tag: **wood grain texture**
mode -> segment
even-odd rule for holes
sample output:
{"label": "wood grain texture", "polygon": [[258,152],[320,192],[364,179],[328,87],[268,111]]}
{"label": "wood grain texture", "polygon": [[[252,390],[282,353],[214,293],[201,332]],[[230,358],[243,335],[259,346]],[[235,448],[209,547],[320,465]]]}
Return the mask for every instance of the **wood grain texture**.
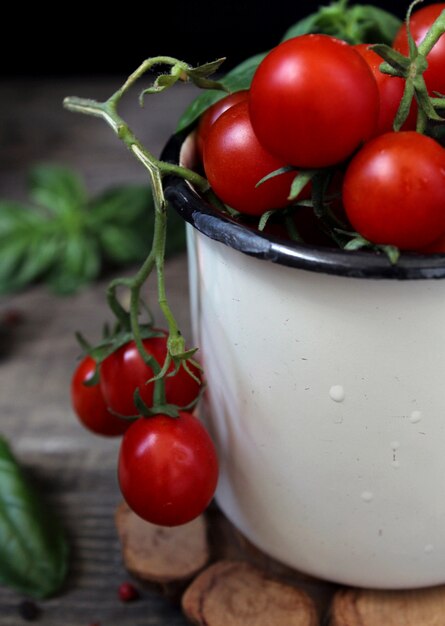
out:
{"label": "wood grain texture", "polygon": [[315,607],[309,596],[303,591],[294,586],[288,585],[266,575],[264,571],[242,561],[218,561],[203,571],[187,589],[182,599],[183,610],[193,624],[200,626],[319,626]]}
{"label": "wood grain texture", "polygon": [[[73,332],[80,330],[92,340],[99,338],[103,322],[111,319],[105,303],[106,280],[98,283],[75,296],[56,298],[43,287],[34,287],[21,294],[0,298],[0,318],[4,311],[17,308],[23,315],[23,323],[15,327],[9,340],[10,350],[0,361],[0,430],[9,440],[16,455],[43,489],[68,530],[72,550],[70,572],[65,589],[56,598],[39,603],[43,613],[38,623],[44,626],[84,626],[97,621],[103,626],[183,626],[186,622],[179,609],[151,591],[143,590],[140,601],[124,605],[118,601],[117,586],[129,577],[123,566],[118,538],[114,523],[114,511],[121,498],[116,481],[116,460],[118,442],[95,437],[84,431],[76,420],[70,407],[69,384],[79,351]],[[25,199],[25,173],[36,162],[55,162],[74,167],[84,174],[90,191],[95,192],[113,184],[146,181],[145,173],[102,122],[63,111],[62,100],[66,94],[104,98],[119,86],[119,81],[4,81],[0,89],[0,198]],[[131,119],[135,129],[154,151],[158,152],[174,127],[178,115],[194,95],[195,91],[178,87],[174,94],[163,94],[144,109],[138,109],[136,92],[124,103],[123,113]],[[183,256],[170,261],[165,271],[168,293],[184,334],[188,338],[190,331],[186,260]],[[16,626],[24,623],[16,611],[23,597],[6,587],[0,587],[0,626]]]}
{"label": "wood grain texture", "polygon": [[380,591],[353,589],[340,590],[335,596],[332,605],[330,626],[445,626],[445,586],[439,586],[433,588],[402,591]]}
{"label": "wood grain texture", "polygon": [[174,527],[162,527],[145,521],[136,515],[123,501],[117,509],[115,517],[116,525],[121,543],[123,560],[129,572],[140,579],[165,585],[189,580],[205,566],[209,558],[209,548],[207,538],[207,523],[204,515],[200,515],[189,523]]}

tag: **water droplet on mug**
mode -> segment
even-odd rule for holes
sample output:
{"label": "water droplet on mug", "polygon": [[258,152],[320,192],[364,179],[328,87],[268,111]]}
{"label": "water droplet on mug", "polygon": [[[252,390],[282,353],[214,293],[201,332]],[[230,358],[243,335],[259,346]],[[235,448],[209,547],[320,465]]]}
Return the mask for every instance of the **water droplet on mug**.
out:
{"label": "water droplet on mug", "polygon": [[336,402],[342,402],[345,398],[345,392],[343,386],[339,385],[332,385],[329,391],[329,395],[332,400]]}
{"label": "water droplet on mug", "polygon": [[413,410],[409,418],[409,421],[414,424],[420,422],[422,418],[422,414],[420,411],[416,410]]}
{"label": "water droplet on mug", "polygon": [[374,495],[372,492],[368,491],[363,491],[361,494],[361,499],[365,502],[371,502],[373,499]]}
{"label": "water droplet on mug", "polygon": [[400,447],[400,442],[398,441],[392,441],[391,444],[391,449],[394,450],[398,450]]}
{"label": "water droplet on mug", "polygon": [[426,544],[424,548],[424,552],[427,553],[432,553],[434,549],[434,546],[431,544]]}

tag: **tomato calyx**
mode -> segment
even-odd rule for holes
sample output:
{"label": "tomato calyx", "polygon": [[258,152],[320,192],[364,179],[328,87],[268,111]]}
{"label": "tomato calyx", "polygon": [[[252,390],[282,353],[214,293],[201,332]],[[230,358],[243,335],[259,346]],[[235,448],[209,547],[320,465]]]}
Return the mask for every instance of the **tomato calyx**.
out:
{"label": "tomato calyx", "polygon": [[[96,371],[93,377],[85,384],[90,387],[98,383],[99,377],[99,366],[108,356],[115,352],[134,338],[131,330],[127,328],[122,328],[118,322],[113,331],[106,334],[101,342],[93,346],[80,332],[76,332],[75,336],[84,353],[92,357],[96,363]],[[152,324],[144,324],[139,326],[140,334],[142,339],[148,339],[154,337],[162,337],[165,333],[158,329],[153,328]],[[144,355],[148,366],[156,368],[153,358],[149,355]],[[159,363],[157,368],[159,369]]]}
{"label": "tomato calyx", "polygon": [[206,384],[201,382],[199,392],[195,399],[185,406],[180,406],[171,403],[157,404],[153,404],[153,406],[148,406],[141,397],[139,388],[136,389],[133,397],[135,405],[138,411],[138,414],[134,416],[126,416],[118,415],[118,416],[131,421],[142,418],[152,418],[162,414],[175,419],[179,418],[181,412],[193,412],[200,400],[206,388]]}
{"label": "tomato calyx", "polygon": [[[335,212],[332,207],[340,199],[340,191],[333,189],[333,183],[340,170],[336,168],[325,168],[321,169],[313,169],[299,170],[291,184],[289,199],[294,200],[288,207],[267,211],[260,218],[257,229],[261,232],[265,230],[270,219],[277,217],[281,218],[290,239],[300,243],[305,243],[305,237],[299,231],[295,219],[302,210],[308,209],[313,213],[317,227],[324,237],[343,249],[349,238],[345,238],[347,225]],[[258,184],[269,178],[291,170],[297,170],[292,165],[272,172],[261,180]],[[299,197],[305,186],[309,188],[306,195]]]}
{"label": "tomato calyx", "polygon": [[288,165],[290,166],[285,166],[271,172],[262,178],[255,186],[257,188],[267,181],[275,177],[292,171],[297,172],[291,184],[288,200],[296,200],[306,186],[319,171],[315,169],[298,170],[295,166]]}
{"label": "tomato calyx", "polygon": [[[204,383],[190,367],[202,372],[202,366],[195,360],[191,358],[196,351],[196,347],[186,351],[183,336],[176,338],[169,336],[166,331],[156,328],[151,324],[139,324],[139,333],[141,341],[155,339],[166,339],[167,352],[164,362],[160,364],[153,354],[149,354],[145,349],[139,353],[145,364],[155,374],[145,380],[145,386],[154,383],[153,402],[148,404],[143,400],[139,386],[135,388],[133,394],[134,405],[136,412],[131,415],[125,415],[108,406],[108,411],[115,416],[128,421],[133,421],[141,417],[151,417],[162,413],[172,417],[178,417],[180,411],[193,411],[203,394],[205,387]],[[90,387],[98,384],[100,380],[100,366],[109,357],[134,340],[132,329],[122,328],[118,322],[113,332],[107,330],[102,341],[93,347],[80,333],[76,333],[76,337],[85,354],[89,355],[95,361],[96,367],[94,373],[83,385]],[[199,387],[199,391],[194,399],[185,405],[166,402],[165,383],[166,379],[177,375],[181,367],[185,370],[187,374]]]}
{"label": "tomato calyx", "polygon": [[[333,167],[317,170],[304,170],[299,173],[294,180],[298,194],[305,182],[311,181],[311,193],[309,198],[298,201],[284,208],[265,212],[261,217],[257,226],[260,232],[266,230],[271,219],[276,225],[278,219],[283,224],[289,238],[299,243],[305,243],[305,238],[298,226],[299,213],[307,209],[311,211],[315,219],[316,226],[327,241],[331,241],[338,247],[347,251],[354,251],[362,249],[368,249],[380,254],[385,254],[392,265],[396,264],[400,256],[400,250],[397,246],[384,244],[377,244],[367,239],[357,232],[349,230],[347,220],[336,214],[333,208],[341,195],[341,191],[332,188],[333,179],[341,171]],[[271,173],[265,179],[296,168],[289,166],[289,168],[282,168]]]}
{"label": "tomato calyx", "polygon": [[368,240],[358,233],[354,232],[344,231],[339,229],[338,232],[348,237],[348,241],[343,245],[343,249],[349,251],[353,251],[366,248],[372,250],[377,253],[384,253],[388,258],[391,265],[396,265],[400,257],[400,249],[396,246],[384,244],[376,244]]}
{"label": "tomato calyx", "polygon": [[441,114],[445,107],[445,97],[441,94],[430,95],[423,75],[428,68],[427,56],[439,39],[445,32],[445,11],[444,9],[431,26],[422,42],[418,46],[412,36],[410,28],[410,21],[412,10],[423,0],[414,0],[408,9],[406,19],[406,30],[409,52],[408,56],[384,44],[377,44],[369,47],[381,56],[384,62],[380,65],[380,72],[403,78],[405,82],[405,89],[394,123],[394,130],[399,131],[408,117],[413,100],[414,98],[418,104],[417,124],[416,129],[418,133],[434,134],[434,130],[430,131],[429,127],[434,128],[434,124],[443,123],[445,119]]}
{"label": "tomato calyx", "polygon": [[192,82],[198,87],[202,89],[213,89],[225,91],[227,92],[227,88],[220,82],[208,78],[219,69],[221,65],[225,62],[226,58],[222,57],[213,61],[194,67],[180,61],[176,60],[169,74],[158,76],[152,87],[147,89],[142,92],[141,96],[146,93],[154,93],[170,87],[179,80],[186,82]]}

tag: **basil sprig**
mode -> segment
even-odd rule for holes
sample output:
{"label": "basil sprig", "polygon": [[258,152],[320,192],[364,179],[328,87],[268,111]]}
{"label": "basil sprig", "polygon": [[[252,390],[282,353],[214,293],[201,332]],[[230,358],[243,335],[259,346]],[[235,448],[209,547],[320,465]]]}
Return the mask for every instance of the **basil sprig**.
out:
{"label": "basil sprig", "polygon": [[311,33],[317,33],[326,34],[344,40],[351,44],[368,43],[380,43],[391,44],[402,23],[400,19],[392,14],[378,7],[367,5],[356,4],[348,7],[347,0],[340,0],[329,5],[320,7],[318,11],[307,16],[289,28],[283,37],[282,41],[301,35]]}
{"label": "basil sprig", "polygon": [[[84,183],[76,173],[64,167],[53,165],[40,165],[33,168],[29,176],[29,196],[32,204],[28,205],[6,200],[0,201],[0,294],[16,291],[35,281],[45,281],[56,294],[70,294],[97,278],[105,268],[141,262],[145,257],[149,248],[154,223],[152,194],[148,186],[131,185],[110,189],[93,198],[88,198]],[[185,248],[184,223],[172,212],[170,230],[172,236],[166,254],[171,254]]]}
{"label": "basil sprig", "polygon": [[0,436],[0,583],[13,587],[23,593],[39,598],[49,597],[59,590],[65,580],[68,564],[68,546],[64,532],[58,520],[50,510],[39,492],[34,489],[15,459],[6,440]]}

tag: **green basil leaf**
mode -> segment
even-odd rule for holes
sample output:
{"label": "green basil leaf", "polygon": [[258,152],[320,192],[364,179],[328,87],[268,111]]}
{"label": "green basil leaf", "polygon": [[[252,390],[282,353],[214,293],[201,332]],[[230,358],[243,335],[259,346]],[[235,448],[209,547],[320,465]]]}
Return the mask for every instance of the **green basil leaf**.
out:
{"label": "green basil leaf", "polygon": [[154,205],[151,191],[148,186],[142,186],[134,185],[110,189],[91,201],[89,206],[88,223],[95,228],[97,224],[107,223],[111,223],[126,225],[131,225],[138,217],[153,213]]}
{"label": "green basil leaf", "polygon": [[33,281],[39,278],[55,263],[57,263],[61,247],[57,237],[50,237],[44,236],[42,237],[34,237],[30,242],[27,249],[26,254],[18,268],[16,268],[13,279],[16,288],[21,288]]}
{"label": "green basil leaf", "polygon": [[356,5],[351,8],[352,15],[356,14],[356,20],[359,25],[358,36],[361,40],[356,43],[384,43],[391,45],[396,35],[402,24],[402,20],[391,13],[378,7],[370,5]]}
{"label": "green basil leaf", "polygon": [[0,239],[1,256],[0,271],[0,293],[6,293],[17,290],[19,288],[15,284],[14,277],[17,269],[27,253],[29,245],[29,240],[25,237],[11,237],[4,240]]}
{"label": "green basil leaf", "polygon": [[77,210],[86,203],[86,192],[83,184],[80,178],[71,170],[64,167],[53,165],[38,165],[32,169],[29,175],[29,191],[31,199],[38,204],[50,210],[50,212],[56,215],[63,215]]}
{"label": "green basil leaf", "polygon": [[[152,212],[139,221],[140,228],[135,224],[128,226],[122,226],[111,224],[105,224],[97,235],[104,257],[116,263],[127,264],[144,260],[148,253],[154,226],[153,214]],[[170,211],[168,217],[168,228],[165,252],[165,257],[169,258],[186,250],[186,234],[184,220],[174,211]]]}
{"label": "green basil leaf", "polygon": [[114,224],[110,224],[103,227],[101,231],[98,235],[103,254],[108,259],[116,263],[125,264],[142,260],[148,255],[150,244],[150,232],[138,232],[132,228],[113,225]]}
{"label": "green basil leaf", "polygon": [[316,12],[299,21],[287,30],[282,41],[308,33],[320,33],[339,38],[352,44],[365,43],[382,43],[391,44],[402,22],[399,18],[384,10],[370,5],[362,5],[358,4],[348,7],[341,0],[327,6],[323,6]]}
{"label": "green basil leaf", "polygon": [[[251,57],[237,66],[225,75],[219,82],[231,93],[249,88],[254,74],[258,66],[267,53],[262,53]],[[197,120],[202,113],[213,104],[227,95],[227,92],[218,90],[208,90],[200,94],[188,107],[181,116],[177,126],[177,132],[182,130]]]}
{"label": "green basil leaf", "polygon": [[86,284],[97,278],[100,272],[101,264],[98,245],[95,239],[84,234],[77,234],[70,237],[66,242],[57,265],[51,271],[48,275],[48,282],[52,290],[59,295],[66,295],[74,293]]}
{"label": "green basil leaf", "polygon": [[47,221],[45,216],[41,215],[38,211],[31,209],[16,202],[10,201],[0,201],[0,237],[1,237],[7,234],[13,234],[17,231],[22,231],[28,229],[32,231],[42,226]]}
{"label": "green basil leaf", "polygon": [[25,207],[24,207],[18,203],[6,201],[0,201],[0,236],[6,233],[13,231],[21,225],[26,211]]}
{"label": "green basil leaf", "polygon": [[5,439],[0,436],[0,581],[24,593],[40,598],[49,597],[59,590],[66,577],[68,562],[68,546],[62,527],[43,500],[42,495],[35,490],[16,461]]}
{"label": "green basil leaf", "polygon": [[304,18],[300,20],[289,28],[285,33],[281,41],[285,41],[291,38],[311,33],[316,33],[320,32],[319,19],[319,12],[308,15]]}
{"label": "green basil leaf", "polygon": [[[87,201],[84,187],[78,176],[70,170],[58,166],[40,165],[32,169],[30,176],[31,196],[39,205],[26,206],[14,201],[0,200],[0,248],[2,252],[2,262],[0,266],[0,293],[14,292],[37,280],[47,280],[53,291],[61,295],[75,292],[86,283],[97,278],[102,267],[101,255],[117,264],[142,261],[145,257],[153,235],[154,219],[154,204],[151,190],[148,185],[129,185],[107,190],[92,200]],[[178,239],[173,234],[172,241],[167,243],[167,254],[174,248],[185,247],[183,231]]]}

